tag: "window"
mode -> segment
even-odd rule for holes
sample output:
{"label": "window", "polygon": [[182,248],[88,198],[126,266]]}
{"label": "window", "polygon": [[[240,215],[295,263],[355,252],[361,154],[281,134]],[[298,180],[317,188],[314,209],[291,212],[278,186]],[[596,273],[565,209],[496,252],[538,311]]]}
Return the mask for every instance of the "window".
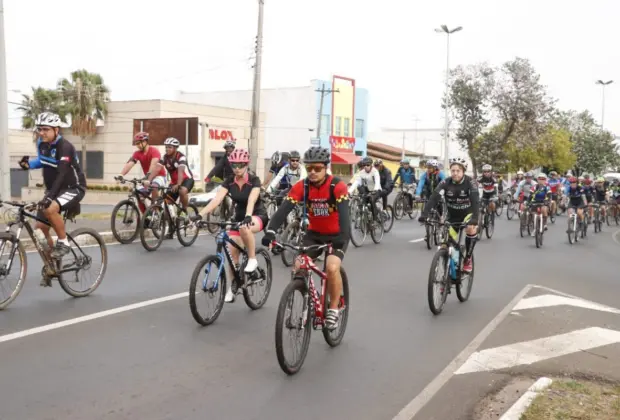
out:
{"label": "window", "polygon": [[334,135],[338,136],[342,136],[341,135],[342,117],[336,117],[335,131]]}
{"label": "window", "polygon": [[331,134],[331,122],[330,115],[323,114],[321,117],[321,131],[320,135],[323,136],[323,135],[328,136]]}
{"label": "window", "polygon": [[356,119],[355,124],[355,137],[358,138],[362,138],[364,135],[364,120],[360,119]]}
{"label": "window", "polygon": [[350,135],[350,118],[344,118],[344,137],[349,137]]}

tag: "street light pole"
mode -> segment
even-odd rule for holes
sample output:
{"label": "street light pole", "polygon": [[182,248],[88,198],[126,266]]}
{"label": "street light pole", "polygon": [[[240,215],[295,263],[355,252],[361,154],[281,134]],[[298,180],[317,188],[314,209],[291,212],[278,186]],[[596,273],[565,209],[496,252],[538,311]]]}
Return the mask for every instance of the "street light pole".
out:
{"label": "street light pole", "polygon": [[4,21],[4,13],[3,0],[0,0],[0,197],[5,200],[10,200],[10,164],[9,153],[8,130],[8,84],[6,70],[6,55]]}
{"label": "street light pole", "polygon": [[[250,142],[249,147],[250,159],[250,169],[256,173],[257,169],[259,156],[258,140],[259,134],[260,110],[261,78],[262,53],[263,31],[263,14],[264,0],[258,0],[259,7],[258,20],[258,26],[256,40],[256,57],[254,70],[253,93],[252,100],[251,119]],[[257,174],[259,177],[263,174]]]}
{"label": "street light pole", "polygon": [[[436,32],[441,33],[445,33],[447,39],[446,62],[445,92],[446,98],[447,98],[449,90],[450,50],[450,35],[463,29],[462,25],[453,29],[449,29],[446,25],[441,25],[440,28],[435,29]],[[449,138],[448,115],[448,108],[446,103],[445,112],[444,119],[445,117],[444,128],[444,168],[449,169]]]}
{"label": "street light pole", "polygon": [[602,110],[601,123],[601,127],[604,128],[605,108],[605,88],[612,83],[613,83],[613,80],[609,80],[605,82],[601,81],[603,80],[599,80],[595,83],[602,86]]}

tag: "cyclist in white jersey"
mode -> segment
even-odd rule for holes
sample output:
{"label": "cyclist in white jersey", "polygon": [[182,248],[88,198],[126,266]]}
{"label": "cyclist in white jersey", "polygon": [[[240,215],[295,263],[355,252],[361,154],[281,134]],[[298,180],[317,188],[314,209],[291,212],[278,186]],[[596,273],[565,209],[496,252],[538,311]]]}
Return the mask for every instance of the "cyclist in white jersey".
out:
{"label": "cyclist in white jersey", "polygon": [[356,174],[352,180],[351,185],[348,190],[350,195],[356,190],[358,186],[363,186],[367,187],[369,192],[381,191],[380,175],[377,169],[373,167],[373,161],[370,157],[366,157],[361,161],[362,165],[362,169]]}
{"label": "cyclist in white jersey", "polygon": [[296,151],[290,151],[289,165],[288,165],[280,169],[280,170],[269,185],[269,191],[276,191],[281,182],[282,178],[288,181],[288,186],[287,191],[295,184],[299,181],[307,177],[307,173],[304,166],[300,165],[300,154]]}
{"label": "cyclist in white jersey", "polygon": [[529,198],[532,191],[536,186],[536,182],[533,179],[533,175],[530,171],[525,174],[525,179],[518,184],[517,189],[514,195],[514,200],[519,200],[521,192],[523,195],[523,200],[521,203],[521,211],[525,210],[524,209],[524,204]]}

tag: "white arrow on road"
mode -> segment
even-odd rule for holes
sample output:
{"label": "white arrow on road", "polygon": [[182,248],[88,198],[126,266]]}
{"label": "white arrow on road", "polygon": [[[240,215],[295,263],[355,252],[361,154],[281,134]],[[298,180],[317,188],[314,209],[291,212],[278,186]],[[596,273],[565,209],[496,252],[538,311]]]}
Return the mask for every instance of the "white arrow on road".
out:
{"label": "white arrow on road", "polygon": [[596,327],[591,327],[571,332],[529,341],[520,342],[499,347],[487,349],[473,353],[467,360],[454,374],[462,374],[502,369],[520,365],[527,365],[548,359],[620,342],[620,331]]}
{"label": "white arrow on road", "polygon": [[620,314],[620,310],[582,299],[549,294],[523,298],[513,309],[513,311],[545,307],[565,305],[601,311],[618,314]]}

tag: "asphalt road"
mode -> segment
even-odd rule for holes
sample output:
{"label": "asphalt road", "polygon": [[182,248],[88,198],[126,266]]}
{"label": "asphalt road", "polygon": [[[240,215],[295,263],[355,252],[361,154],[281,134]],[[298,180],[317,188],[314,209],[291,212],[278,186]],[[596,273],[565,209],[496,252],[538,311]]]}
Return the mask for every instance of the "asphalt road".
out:
{"label": "asphalt road", "polygon": [[[398,222],[379,246],[368,241],[361,249],[350,247],[344,262],[351,284],[351,310],[346,336],[341,346],[331,350],[315,332],[304,367],[295,377],[287,377],[278,367],[274,348],[274,328],[277,304],[289,276],[279,259],[274,259],[274,281],[269,300],[260,311],[251,312],[240,299],[226,306],[219,319],[210,327],[199,327],[190,315],[186,296],[168,301],[0,343],[3,373],[0,379],[0,419],[231,419],[391,419],[430,382],[527,283],[541,284],[612,305],[620,292],[617,274],[618,245],[612,239],[611,228],[576,245],[568,246],[563,216],[546,234],[544,249],[535,249],[533,238],[519,239],[516,222],[499,220],[493,240],[484,239],[477,247],[476,278],[470,301],[460,305],[452,294],[441,316],[433,317],[427,308],[426,285],[432,253],[423,242],[409,243],[423,236],[421,227],[411,219]],[[147,253],[139,244],[108,247],[110,265],[105,280],[93,296],[81,299],[68,298],[56,283],[52,289],[38,287],[40,264],[36,254],[29,254],[29,279],[16,301],[0,315],[0,335],[4,335],[160,297],[186,292],[192,270],[200,257],[214,250],[213,238],[201,237],[192,248],[181,248],[176,241],[167,241],[157,252]]]}

